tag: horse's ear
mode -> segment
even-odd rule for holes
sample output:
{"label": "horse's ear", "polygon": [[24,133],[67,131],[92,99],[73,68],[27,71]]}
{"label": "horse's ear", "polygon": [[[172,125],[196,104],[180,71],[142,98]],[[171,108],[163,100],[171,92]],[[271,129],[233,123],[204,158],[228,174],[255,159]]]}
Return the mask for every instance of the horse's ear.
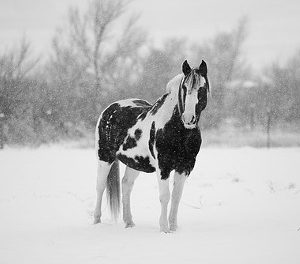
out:
{"label": "horse's ear", "polygon": [[191,72],[191,68],[188,63],[187,60],[185,60],[182,65],[182,72],[183,72],[185,76],[189,74]]}
{"label": "horse's ear", "polygon": [[207,65],[205,61],[203,59],[199,67],[199,72],[202,76],[206,76],[207,74]]}

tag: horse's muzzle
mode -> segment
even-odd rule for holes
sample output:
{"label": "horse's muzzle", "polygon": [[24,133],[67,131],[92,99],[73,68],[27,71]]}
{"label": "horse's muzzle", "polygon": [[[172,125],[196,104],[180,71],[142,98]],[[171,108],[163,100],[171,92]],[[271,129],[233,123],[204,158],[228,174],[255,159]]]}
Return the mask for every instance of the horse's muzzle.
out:
{"label": "horse's muzzle", "polygon": [[[181,117],[181,120],[185,128],[190,129],[196,128],[197,124],[196,119],[194,115],[190,118],[188,120],[186,119],[184,113]],[[191,121],[188,121],[189,120]]]}

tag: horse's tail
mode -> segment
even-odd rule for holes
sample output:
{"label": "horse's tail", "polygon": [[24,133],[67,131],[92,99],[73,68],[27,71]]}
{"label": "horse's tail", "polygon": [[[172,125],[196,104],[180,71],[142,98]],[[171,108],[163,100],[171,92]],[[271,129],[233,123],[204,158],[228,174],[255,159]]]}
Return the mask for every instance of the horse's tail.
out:
{"label": "horse's tail", "polygon": [[107,189],[106,187],[107,200],[110,210],[112,216],[114,220],[117,220],[119,215],[120,209],[120,184],[119,165],[119,161],[115,160],[112,165],[110,169],[110,171],[107,178]]}

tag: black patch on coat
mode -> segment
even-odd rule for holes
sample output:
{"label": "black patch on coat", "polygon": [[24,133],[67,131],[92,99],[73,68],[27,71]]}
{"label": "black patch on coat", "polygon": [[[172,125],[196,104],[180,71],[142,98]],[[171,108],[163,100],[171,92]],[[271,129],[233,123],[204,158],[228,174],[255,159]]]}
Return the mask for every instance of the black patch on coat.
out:
{"label": "black patch on coat", "polygon": [[150,131],[150,136],[149,141],[148,143],[150,152],[153,158],[155,158],[154,152],[153,147],[154,149],[155,133],[155,123],[153,120]]}
{"label": "black patch on coat", "polygon": [[201,113],[205,108],[207,104],[207,98],[208,86],[203,86],[205,87],[200,87],[199,91],[198,92],[198,103],[196,105],[196,121],[198,124],[198,122],[200,118]]}
{"label": "black patch on coat", "polygon": [[133,169],[140,171],[146,172],[147,173],[151,173],[155,171],[155,168],[150,164],[150,160],[148,156],[147,157],[139,156],[135,156],[135,158],[134,159],[122,154],[118,154],[117,157],[118,159],[126,165]]}
{"label": "black patch on coat", "polygon": [[134,135],[135,133],[135,139],[138,140],[139,140],[142,134],[142,130],[140,129],[136,129]]}
{"label": "black patch on coat", "polygon": [[182,90],[186,91],[186,87],[185,86],[180,84],[178,94],[178,102],[179,112],[181,115],[184,111],[185,95],[183,98],[182,95]]}
{"label": "black patch on coat", "polygon": [[136,147],[137,145],[135,138],[133,138],[129,136],[128,136],[125,143],[123,145],[123,149],[125,152],[128,148],[129,149]]}
{"label": "black patch on coat", "polygon": [[140,99],[134,99],[133,102],[134,103],[138,106],[144,107],[144,106],[148,107],[146,106],[150,107],[149,106],[151,107],[152,105],[148,102],[144,100]]}
{"label": "black patch on coat", "polygon": [[164,94],[163,96],[159,98],[153,106],[150,112],[153,115],[155,115],[159,109],[164,103],[168,94]]}
{"label": "black patch on coat", "polygon": [[162,129],[159,129],[156,133],[156,147],[158,154],[158,165],[160,169],[161,173],[161,179],[167,179],[171,171],[174,170],[179,173],[184,173],[187,175],[189,175],[193,168],[195,163],[196,157],[199,151],[202,141],[201,136],[200,129],[197,127],[193,129],[186,129],[181,121],[177,105],[176,104],[173,114],[171,118]]}
{"label": "black patch on coat", "polygon": [[143,112],[143,113],[139,115],[138,119],[140,120],[144,120],[147,115],[148,112]]}
{"label": "black patch on coat", "polygon": [[[149,106],[141,107],[123,106],[121,107],[118,103],[114,103],[107,108],[102,114],[102,117],[97,128],[97,132],[99,136],[98,147],[98,155],[99,159],[107,162],[112,163],[116,158],[116,152],[120,147],[123,143],[128,133],[128,129],[135,125],[140,118],[143,113],[147,114],[151,107]],[[130,146],[135,143],[129,139],[125,148]]]}
{"label": "black patch on coat", "polygon": [[203,76],[206,82],[205,87],[206,87],[208,92],[210,91],[210,87],[207,75],[206,75],[204,76]]}
{"label": "black patch on coat", "polygon": [[135,132],[135,138],[133,138],[128,135],[128,136],[125,143],[123,145],[123,149],[125,152],[128,148],[129,149],[133,148],[137,146],[137,140],[139,140],[141,136],[142,132],[140,129],[136,129]]}

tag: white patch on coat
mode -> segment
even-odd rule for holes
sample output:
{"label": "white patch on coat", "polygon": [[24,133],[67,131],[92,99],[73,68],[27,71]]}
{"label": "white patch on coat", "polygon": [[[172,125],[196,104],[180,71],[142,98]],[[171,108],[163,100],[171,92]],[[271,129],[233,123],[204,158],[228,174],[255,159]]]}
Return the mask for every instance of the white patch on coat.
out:
{"label": "white patch on coat", "polygon": [[167,83],[166,87],[166,91],[169,93],[174,89],[176,89],[176,87],[179,88],[179,86],[184,76],[184,74],[179,74],[177,75]]}
{"label": "white patch on coat", "polygon": [[[120,100],[114,103],[118,103],[120,106],[121,107],[129,107],[127,106],[134,107],[144,107],[140,105],[135,103],[134,101],[137,100],[141,101],[139,100],[146,101],[141,99],[135,98],[130,98],[128,99]],[[148,103],[147,100],[146,102]],[[150,106],[150,103],[149,104]]]}
{"label": "white patch on coat", "polygon": [[[150,124],[149,119],[145,118],[144,120],[140,121],[137,122],[133,127],[128,129],[128,131],[127,135],[124,140],[123,145],[122,143],[116,155],[121,154],[126,156],[129,158],[135,159],[135,156],[149,157],[150,162],[151,166],[155,167],[156,166],[155,161],[153,158],[149,149],[150,132],[152,121]],[[143,132],[138,140],[136,140],[137,146],[125,150],[124,152],[123,148],[124,141],[125,143],[127,139],[129,137],[135,138],[135,133],[136,129],[139,129]]]}

